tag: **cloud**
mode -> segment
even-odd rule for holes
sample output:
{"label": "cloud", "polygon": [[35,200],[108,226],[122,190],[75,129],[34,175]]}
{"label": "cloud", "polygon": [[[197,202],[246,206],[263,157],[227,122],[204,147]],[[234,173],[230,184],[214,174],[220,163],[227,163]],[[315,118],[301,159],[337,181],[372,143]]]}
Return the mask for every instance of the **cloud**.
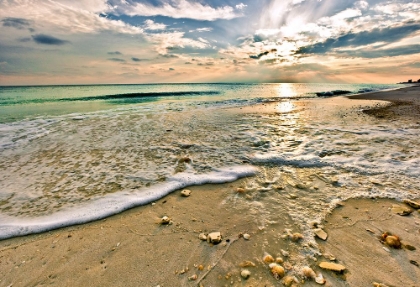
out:
{"label": "cloud", "polygon": [[420,23],[414,23],[412,24],[408,24],[401,26],[378,29],[378,28],[368,31],[364,31],[357,33],[349,33],[336,38],[330,38],[323,42],[321,42],[311,45],[299,48],[296,54],[321,54],[333,51],[333,50],[338,48],[353,47],[363,46],[380,42],[389,43],[396,42],[420,30]]}
{"label": "cloud", "polygon": [[139,62],[144,61],[142,59],[134,57],[132,57],[131,60],[135,62]]}
{"label": "cloud", "polygon": [[337,52],[338,54],[342,53],[352,57],[371,58],[377,58],[390,57],[408,55],[419,54],[420,52],[420,45],[418,44],[416,45],[407,45],[394,48],[384,49],[364,49],[352,51],[342,51],[344,52],[339,51]]}
{"label": "cloud", "polygon": [[30,24],[28,20],[21,18],[17,18],[9,17],[2,20],[0,21],[2,22],[4,27],[11,27],[22,30],[30,26]]}
{"label": "cloud", "polygon": [[245,9],[248,5],[244,4],[245,3],[241,3],[236,5],[235,4],[235,8],[239,10],[241,10]]}
{"label": "cloud", "polygon": [[190,33],[195,32],[200,32],[198,33],[205,32],[210,32],[214,29],[210,27],[205,27],[203,28],[198,28],[194,30],[189,30]]}
{"label": "cloud", "polygon": [[149,3],[128,3],[128,1],[124,1],[123,4],[116,9],[120,14],[124,14],[130,16],[155,16],[159,15],[174,18],[185,18],[199,20],[213,21],[219,19],[231,19],[243,16],[235,12],[233,7],[229,6],[218,7],[214,8],[207,4],[203,4],[197,1],[178,0],[174,0],[169,2],[163,3],[163,1],[158,1],[160,5],[155,6]]}
{"label": "cloud", "polygon": [[156,23],[152,20],[149,19],[144,21],[144,26],[143,26],[145,30],[165,30],[167,26],[164,24],[160,23]]}
{"label": "cloud", "polygon": [[71,42],[68,41],[59,39],[55,37],[43,34],[36,34],[38,35],[33,35],[32,38],[35,42],[39,44],[54,45],[63,45]]}
{"label": "cloud", "polygon": [[175,48],[180,48],[191,47],[201,49],[203,49],[209,46],[208,44],[203,42],[187,38],[184,38],[185,32],[172,32],[170,33],[163,33],[147,35],[146,38],[151,42],[155,44],[155,48],[158,53],[163,55],[167,54],[168,50],[171,50]]}
{"label": "cloud", "polygon": [[106,54],[113,55],[122,55],[122,53],[118,51],[111,51],[113,52],[109,52]]}
{"label": "cloud", "polygon": [[108,60],[116,62],[125,62],[125,60],[120,58],[109,58]]}
{"label": "cloud", "polygon": [[172,68],[169,68],[169,71],[174,71],[176,69]]}

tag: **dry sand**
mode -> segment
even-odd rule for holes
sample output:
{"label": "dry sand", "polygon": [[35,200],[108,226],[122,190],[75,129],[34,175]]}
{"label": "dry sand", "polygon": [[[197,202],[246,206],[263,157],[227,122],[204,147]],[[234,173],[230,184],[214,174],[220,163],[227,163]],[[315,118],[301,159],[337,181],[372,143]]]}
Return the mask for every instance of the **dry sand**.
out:
{"label": "dry sand", "polygon": [[[181,197],[178,191],[152,204],[135,208],[118,215],[92,223],[59,229],[51,232],[0,241],[0,286],[159,286],[163,287],[178,286],[272,286],[283,286],[270,273],[268,266],[262,260],[265,251],[269,250],[274,257],[281,255],[281,249],[300,244],[276,239],[276,234],[284,231],[280,223],[271,225],[268,229],[260,229],[248,209],[230,208],[226,201],[227,194],[232,195],[245,179],[229,184],[197,186],[189,188],[192,192],[191,197]],[[392,205],[401,204],[392,200],[374,199],[356,199],[345,202],[344,206],[336,209],[325,219],[325,230],[329,235],[326,241],[316,239],[322,252],[332,254],[337,262],[347,267],[343,275],[319,269],[318,263],[329,260],[322,256],[310,266],[318,273],[322,272],[327,282],[324,286],[373,286],[373,282],[381,283],[385,286],[420,286],[420,268],[414,264],[420,263],[420,214],[417,210],[408,216],[395,215],[391,210]],[[404,90],[364,95],[363,98],[409,101],[403,94],[414,96],[413,101],[418,103],[418,86]],[[413,246],[416,250],[386,248],[378,238],[385,230],[401,237],[403,243]],[[198,239],[199,232],[221,231],[224,241],[216,246]],[[252,272],[250,278],[246,281],[240,277],[240,262],[251,261],[257,266],[246,268]],[[159,225],[159,219],[166,215],[172,219],[172,225]],[[295,286],[320,286],[310,279]],[[386,114],[384,120],[389,120],[399,115],[392,109],[392,114]],[[243,233],[249,233],[252,237],[248,241],[239,236]],[[197,275],[197,280],[188,280],[192,275]],[[409,109],[415,114],[419,109]],[[200,264],[205,269],[199,270]]]}

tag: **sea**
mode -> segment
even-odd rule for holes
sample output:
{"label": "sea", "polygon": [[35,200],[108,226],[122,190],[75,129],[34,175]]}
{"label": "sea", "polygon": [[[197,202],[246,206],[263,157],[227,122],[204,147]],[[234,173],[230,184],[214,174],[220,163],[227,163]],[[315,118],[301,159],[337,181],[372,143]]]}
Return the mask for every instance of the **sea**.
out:
{"label": "sea", "polygon": [[380,119],[364,114],[363,110],[373,106],[384,105],[388,103],[347,99],[348,95],[400,88],[397,85],[299,83],[282,83],[278,84],[169,84],[135,85],[33,86],[0,86],[0,240],[93,221],[117,214],[134,207],[149,204],[175,191],[195,185],[228,183],[246,177],[243,188],[249,195],[246,199],[235,192],[226,195],[226,203],[232,208],[246,208],[255,215],[255,219],[262,228],[286,213],[290,225],[305,235],[311,235],[313,222],[320,222],[339,203],[350,198],[415,198],[420,196],[420,122]]}

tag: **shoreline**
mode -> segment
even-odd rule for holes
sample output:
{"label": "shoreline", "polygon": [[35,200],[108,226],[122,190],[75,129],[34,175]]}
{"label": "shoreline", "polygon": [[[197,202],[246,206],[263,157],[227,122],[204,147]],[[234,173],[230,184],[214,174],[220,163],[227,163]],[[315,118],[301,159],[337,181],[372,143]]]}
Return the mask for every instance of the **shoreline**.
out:
{"label": "shoreline", "polygon": [[[392,212],[392,205],[405,205],[396,200],[360,198],[352,199],[342,202],[317,225],[328,233],[327,241],[316,239],[291,221],[290,217],[279,212],[278,218],[266,224],[259,222],[260,213],[269,212],[276,214],[276,210],[264,210],[265,206],[252,197],[265,197],[265,191],[254,191],[238,192],[250,178],[243,178],[231,183],[190,186],[191,196],[183,198],[178,190],[152,203],[130,209],[102,220],[58,229],[43,233],[8,239],[0,241],[0,286],[32,286],[48,284],[55,286],[83,285],[90,281],[93,286],[278,286],[283,284],[271,274],[270,267],[262,260],[266,253],[281,259],[286,274],[296,276],[297,282],[290,286],[320,286],[312,280],[304,277],[301,263],[302,249],[311,268],[326,279],[325,286],[371,286],[375,282],[391,286],[414,286],[420,279],[420,268],[410,261],[418,262],[420,246],[416,240],[420,233],[420,213],[414,210],[410,216],[402,217]],[[377,237],[386,231],[399,235],[404,243],[414,246],[415,250],[400,249],[387,251]],[[306,193],[312,190],[293,186],[274,194],[280,210],[283,200],[299,200],[299,193]],[[344,265],[346,269],[343,274],[321,269],[318,263],[331,260],[331,253],[335,258],[334,262]],[[222,232],[223,239],[220,244],[214,245],[199,239],[199,233]],[[279,113],[274,104],[254,107],[254,113]],[[163,216],[170,217],[173,223],[169,225],[158,224]],[[319,105],[327,103],[335,106],[340,98],[319,101]],[[301,235],[303,239],[292,240],[286,231]],[[248,279],[242,278],[240,274],[245,268],[252,273]],[[318,247],[321,254],[313,256],[309,253],[312,247]],[[240,201],[249,202],[249,206],[236,204]],[[402,99],[398,94],[385,97]],[[245,233],[250,235],[249,241],[242,238]],[[414,190],[410,192],[414,198],[419,195]],[[305,109],[305,102],[297,108]],[[366,250],[372,251],[370,256],[366,256]],[[410,122],[416,117],[407,117]],[[371,182],[375,186],[381,183]],[[294,195],[288,192],[294,189]]]}

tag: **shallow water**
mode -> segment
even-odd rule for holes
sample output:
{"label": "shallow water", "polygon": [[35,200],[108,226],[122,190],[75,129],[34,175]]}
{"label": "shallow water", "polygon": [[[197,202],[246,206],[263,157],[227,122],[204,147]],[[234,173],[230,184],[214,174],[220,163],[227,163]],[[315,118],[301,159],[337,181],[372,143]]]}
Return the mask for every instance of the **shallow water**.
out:
{"label": "shallow water", "polygon": [[[110,108],[84,113],[51,115],[28,119],[4,123],[0,127],[1,150],[0,199],[0,239],[86,222],[114,214],[135,206],[149,203],[175,190],[196,184],[229,182],[248,175],[244,188],[249,191],[245,198],[227,194],[226,203],[239,209],[248,208],[262,228],[277,221],[279,217],[288,217],[291,225],[310,236],[312,223],[318,222],[340,201],[353,197],[368,197],[411,198],[419,196],[420,153],[419,148],[419,125],[411,122],[378,120],[362,114],[361,109],[372,102],[350,100],[340,97],[321,99],[314,96],[314,90],[329,91],[330,86],[312,88],[304,85],[251,85],[225,86],[223,91],[219,86],[200,87],[204,90],[220,90],[212,95],[193,95],[159,98],[147,103],[115,104]],[[299,256],[313,256],[318,250],[312,246]],[[352,86],[347,89],[357,91],[362,87]]]}

